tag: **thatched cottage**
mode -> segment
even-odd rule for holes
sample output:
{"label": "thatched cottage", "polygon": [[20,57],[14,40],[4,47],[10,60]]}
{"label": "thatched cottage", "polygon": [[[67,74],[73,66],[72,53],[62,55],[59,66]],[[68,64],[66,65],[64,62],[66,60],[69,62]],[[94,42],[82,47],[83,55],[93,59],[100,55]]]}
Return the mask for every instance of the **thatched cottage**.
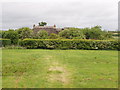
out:
{"label": "thatched cottage", "polygon": [[57,34],[63,29],[59,28],[56,28],[56,25],[52,26],[37,26],[33,25],[33,31],[36,33],[41,30],[44,30],[48,32],[48,34],[54,33]]}

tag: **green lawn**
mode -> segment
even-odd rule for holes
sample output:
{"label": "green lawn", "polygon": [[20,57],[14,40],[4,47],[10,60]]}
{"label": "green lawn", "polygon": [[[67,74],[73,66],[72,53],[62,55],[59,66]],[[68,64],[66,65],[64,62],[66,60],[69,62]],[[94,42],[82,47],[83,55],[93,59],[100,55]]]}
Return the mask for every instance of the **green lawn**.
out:
{"label": "green lawn", "polygon": [[118,53],[117,51],[93,50],[46,50],[34,49],[28,50],[30,49],[17,50],[3,49],[2,52],[2,57],[3,73],[2,84],[3,88],[115,88],[119,85],[117,85],[118,81]]}

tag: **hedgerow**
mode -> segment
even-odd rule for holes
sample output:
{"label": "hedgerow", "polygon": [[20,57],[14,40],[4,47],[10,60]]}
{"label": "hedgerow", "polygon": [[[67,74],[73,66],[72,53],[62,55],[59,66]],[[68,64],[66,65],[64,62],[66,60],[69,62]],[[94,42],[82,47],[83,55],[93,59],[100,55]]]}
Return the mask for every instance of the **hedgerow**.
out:
{"label": "hedgerow", "polygon": [[25,39],[23,40],[19,43],[20,45],[29,49],[34,49],[38,48],[47,49],[78,49],[93,50],[118,50],[120,49],[119,47],[120,43],[116,40],[94,40],[78,39]]}
{"label": "hedgerow", "polygon": [[0,39],[0,47],[4,46],[11,45],[11,40],[9,39]]}

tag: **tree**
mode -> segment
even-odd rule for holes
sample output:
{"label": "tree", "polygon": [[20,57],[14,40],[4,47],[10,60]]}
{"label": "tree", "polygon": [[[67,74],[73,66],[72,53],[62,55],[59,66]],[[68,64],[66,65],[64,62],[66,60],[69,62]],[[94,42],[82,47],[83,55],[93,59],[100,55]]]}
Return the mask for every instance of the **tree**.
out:
{"label": "tree", "polygon": [[4,31],[0,30],[0,38],[4,37],[3,36],[3,32]]}
{"label": "tree", "polygon": [[102,28],[101,26],[96,26],[91,28],[86,28],[82,29],[82,31],[84,34],[87,40],[88,39],[99,39],[100,40],[107,39],[111,38],[111,36],[108,32],[102,31],[101,27]]}
{"label": "tree", "polygon": [[101,28],[97,27],[93,27],[92,29],[91,27],[89,34],[90,32],[90,39],[101,39],[102,32]]}
{"label": "tree", "polygon": [[18,28],[20,29],[16,30],[18,32],[19,36],[20,39],[31,38],[33,37],[33,32],[30,28],[26,27],[22,27],[24,28]]}
{"label": "tree", "polygon": [[97,26],[90,28],[86,28],[82,29],[83,32],[87,40],[88,39],[101,39],[102,32],[101,27],[102,26]]}
{"label": "tree", "polygon": [[37,34],[36,36],[38,36],[35,38],[40,39],[48,39],[48,32],[44,30],[40,30]]}
{"label": "tree", "polygon": [[102,27],[98,25],[94,27],[92,27],[100,30],[101,30]]}
{"label": "tree", "polygon": [[51,39],[58,39],[59,37],[57,34],[53,33],[51,33],[49,37]]}
{"label": "tree", "polygon": [[3,38],[10,39],[12,44],[17,44],[19,39],[19,36],[17,32],[12,29],[9,30],[4,32],[4,34]]}
{"label": "tree", "polygon": [[85,36],[86,39],[90,39],[91,35],[90,34],[90,29],[89,28],[85,28],[81,30]]}
{"label": "tree", "polygon": [[48,24],[45,22],[41,22],[40,21],[39,26],[44,26]]}
{"label": "tree", "polygon": [[112,34],[106,31],[103,31],[103,33],[101,37],[103,37],[100,39],[113,39]]}
{"label": "tree", "polygon": [[74,39],[75,37],[79,37],[79,39],[84,39],[85,37],[83,33],[84,32],[79,31],[81,30],[77,28],[68,28],[70,29],[66,29],[60,32],[59,33],[60,36],[67,39]]}

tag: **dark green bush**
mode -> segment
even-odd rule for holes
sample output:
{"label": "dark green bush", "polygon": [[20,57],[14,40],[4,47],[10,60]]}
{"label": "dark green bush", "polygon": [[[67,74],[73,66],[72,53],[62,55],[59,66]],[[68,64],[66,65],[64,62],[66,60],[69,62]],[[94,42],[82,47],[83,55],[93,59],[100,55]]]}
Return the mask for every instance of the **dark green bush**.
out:
{"label": "dark green bush", "polygon": [[9,31],[4,31],[4,34],[2,38],[9,39],[11,40],[11,44],[15,45],[18,44],[19,36],[17,32],[12,29],[7,30]]}
{"label": "dark green bush", "polygon": [[118,50],[120,49],[119,47],[120,43],[116,40],[92,40],[76,39],[24,39],[21,43],[20,42],[21,46],[31,49],[39,48],[46,49],[78,49],[93,50]]}
{"label": "dark green bush", "polygon": [[66,29],[59,32],[59,36],[64,38],[67,39],[77,39],[75,38],[80,39],[85,39],[85,36],[81,30],[82,29],[76,28],[68,28],[70,29]]}
{"label": "dark green bush", "polygon": [[35,39],[48,39],[48,32],[44,30],[40,30],[40,32],[39,30],[35,36]]}
{"label": "dark green bush", "polygon": [[11,40],[9,39],[0,39],[0,47],[4,46],[11,45]]}
{"label": "dark green bush", "polygon": [[31,30],[31,29],[27,27],[22,27],[24,28],[20,28],[16,30],[14,30],[18,33],[19,39],[32,38],[33,38],[33,30]]}

